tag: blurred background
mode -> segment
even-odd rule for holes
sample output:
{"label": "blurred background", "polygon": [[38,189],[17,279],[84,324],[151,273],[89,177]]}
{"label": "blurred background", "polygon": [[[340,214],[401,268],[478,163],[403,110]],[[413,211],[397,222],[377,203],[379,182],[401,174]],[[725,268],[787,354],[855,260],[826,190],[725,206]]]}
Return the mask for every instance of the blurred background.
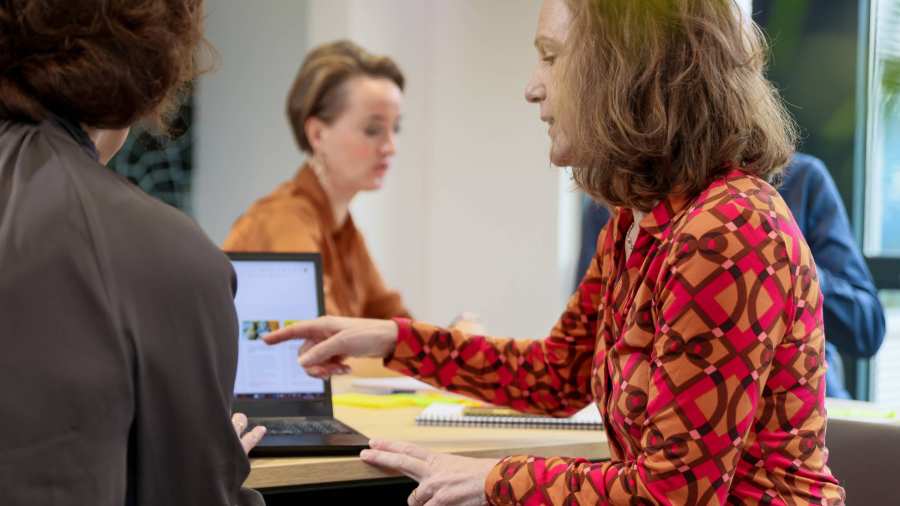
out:
{"label": "blurred background", "polygon": [[[293,176],[303,159],[292,138],[284,111],[286,94],[309,47],[340,38],[350,38],[368,50],[393,56],[407,76],[403,128],[395,161],[383,190],[356,199],[352,212],[385,279],[400,291],[416,318],[444,324],[462,310],[478,312],[491,334],[541,338],[556,320],[570,292],[579,245],[580,201],[566,170],[551,167],[546,154],[550,145],[536,107],[524,102],[524,86],[537,59],[532,43],[540,0],[207,0],[207,36],[221,56],[217,71],[202,78],[180,113],[180,137],[166,143],[136,132],[112,164],[143,189],[192,215],[217,244],[223,241],[232,223],[252,202]],[[803,132],[801,150],[822,159],[835,179],[885,305],[888,337],[873,360],[845,357],[848,385],[853,396],[900,406],[900,0],[752,0],[739,2],[767,32],[773,48],[769,76],[780,89]]]}

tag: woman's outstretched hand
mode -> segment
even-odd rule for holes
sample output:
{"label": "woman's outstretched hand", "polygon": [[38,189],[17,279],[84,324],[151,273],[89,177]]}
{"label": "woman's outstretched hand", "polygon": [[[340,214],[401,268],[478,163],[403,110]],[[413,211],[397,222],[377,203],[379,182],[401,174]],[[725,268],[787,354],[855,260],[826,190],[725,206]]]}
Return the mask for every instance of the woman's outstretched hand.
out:
{"label": "woman's outstretched hand", "polygon": [[343,317],[326,316],[311,320],[301,321],[261,337],[268,344],[275,344],[292,339],[301,339],[305,341],[298,351],[300,365],[313,377],[326,378],[336,374],[346,374],[350,370],[344,361],[346,357],[386,357],[394,348],[397,340],[398,326],[394,321]]}

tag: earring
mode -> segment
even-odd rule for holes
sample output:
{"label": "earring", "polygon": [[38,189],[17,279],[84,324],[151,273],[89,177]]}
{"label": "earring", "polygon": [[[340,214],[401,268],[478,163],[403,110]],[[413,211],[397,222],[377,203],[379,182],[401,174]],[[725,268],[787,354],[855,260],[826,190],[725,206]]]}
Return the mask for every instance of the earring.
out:
{"label": "earring", "polygon": [[309,159],[310,166],[312,167],[313,171],[319,179],[322,182],[326,176],[327,172],[327,165],[324,160],[324,155],[320,153],[316,153],[311,157]]}

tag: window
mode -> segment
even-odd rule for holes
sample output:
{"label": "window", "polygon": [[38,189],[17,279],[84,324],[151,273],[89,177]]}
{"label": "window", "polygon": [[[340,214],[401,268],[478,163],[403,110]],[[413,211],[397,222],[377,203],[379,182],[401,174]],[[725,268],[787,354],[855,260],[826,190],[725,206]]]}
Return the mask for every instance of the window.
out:
{"label": "window", "polygon": [[865,138],[865,173],[864,248],[879,287],[895,289],[882,291],[881,296],[885,311],[887,333],[882,347],[874,361],[872,376],[872,399],[877,402],[900,406],[900,310],[900,261],[900,155],[900,0],[871,0],[869,21]]}
{"label": "window", "polygon": [[868,107],[867,106],[866,144],[867,172],[865,249],[866,255],[900,257],[900,220],[896,219],[900,210],[900,0],[873,0],[870,36]]}

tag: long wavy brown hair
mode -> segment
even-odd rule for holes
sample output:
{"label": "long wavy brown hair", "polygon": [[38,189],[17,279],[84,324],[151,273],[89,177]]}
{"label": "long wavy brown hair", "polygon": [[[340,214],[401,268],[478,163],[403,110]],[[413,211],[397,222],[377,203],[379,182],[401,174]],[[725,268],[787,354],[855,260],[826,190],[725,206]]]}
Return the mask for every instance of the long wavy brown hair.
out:
{"label": "long wavy brown hair", "polygon": [[556,105],[572,148],[574,181],[591,196],[610,205],[647,210],[673,192],[694,197],[732,165],[771,182],[789,161],[796,141],[796,128],[775,90],[764,74],[768,46],[760,29],[742,14],[734,0],[566,0],[573,18],[563,57]]}

